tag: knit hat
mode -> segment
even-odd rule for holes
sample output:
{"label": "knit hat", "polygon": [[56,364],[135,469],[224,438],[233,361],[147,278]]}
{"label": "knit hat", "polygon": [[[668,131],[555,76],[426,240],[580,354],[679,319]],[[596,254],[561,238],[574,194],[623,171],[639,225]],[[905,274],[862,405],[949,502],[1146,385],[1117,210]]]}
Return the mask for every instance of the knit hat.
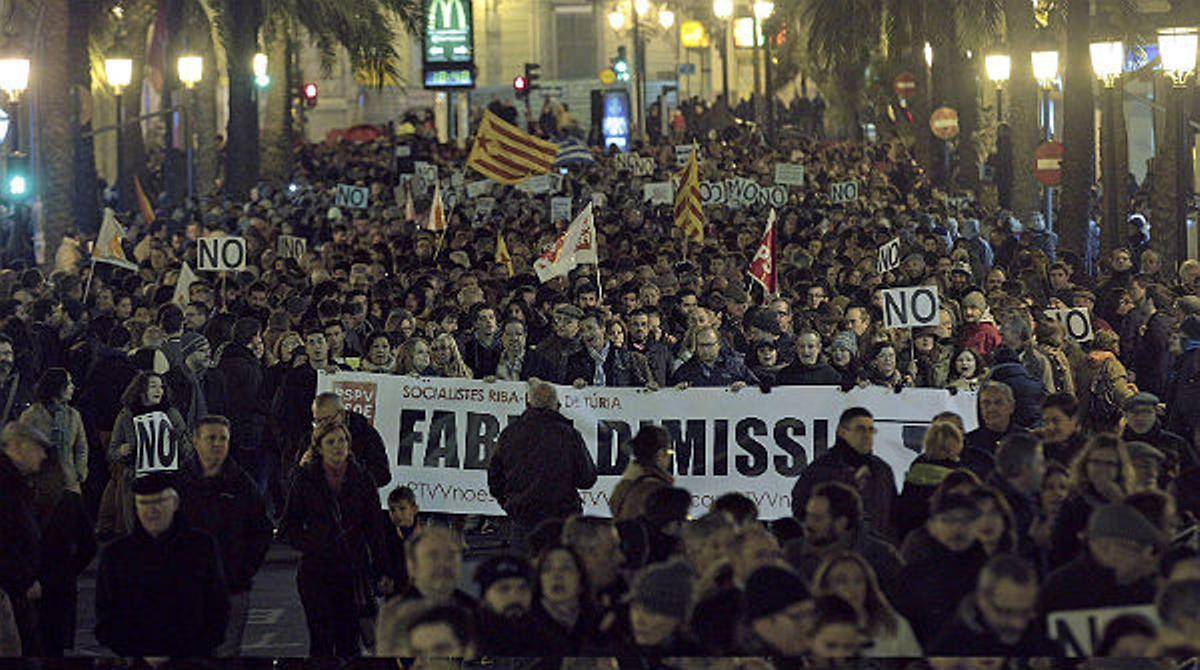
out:
{"label": "knit hat", "polygon": [[1105,505],[1095,510],[1090,516],[1087,527],[1087,535],[1088,539],[1109,538],[1125,539],[1145,545],[1156,546],[1165,541],[1162,532],[1156,527],[1140,512],[1127,504],[1115,503]]}
{"label": "knit hat", "polygon": [[969,277],[971,277],[973,273],[970,264],[966,262],[959,262],[954,265],[952,269],[952,273],[954,272],[966,274]]}
{"label": "knit hat", "polygon": [[766,565],[755,570],[747,580],[743,594],[743,611],[748,622],[772,616],[797,603],[811,599],[811,594],[801,577],[789,569],[773,565]]}
{"label": "knit hat", "polygon": [[839,349],[843,349],[849,352],[853,356],[857,356],[857,339],[853,332],[847,331],[841,331],[834,335],[829,346],[829,350]]}
{"label": "knit hat", "polygon": [[686,618],[691,609],[692,575],[689,566],[680,559],[670,562],[653,564],[643,569],[635,577],[626,601],[639,604],[654,613],[681,619]]}
{"label": "knit hat", "polygon": [[156,472],[135,478],[131,488],[133,493],[137,495],[155,495],[169,488],[173,488],[175,485],[174,476],[165,472]]}
{"label": "knit hat", "polygon": [[987,302],[985,297],[980,291],[972,291],[962,298],[962,308],[973,307],[980,310],[987,310]]}
{"label": "knit hat", "polygon": [[474,576],[475,581],[479,584],[481,595],[486,593],[491,586],[500,580],[512,578],[518,578],[532,583],[532,571],[527,561],[512,555],[499,555],[491,558],[479,565]]}
{"label": "knit hat", "polygon": [[202,348],[210,348],[210,344],[204,336],[195,332],[189,331],[184,333],[179,337],[181,358],[186,360],[189,355]]}
{"label": "knit hat", "polygon": [[1125,442],[1131,461],[1148,460],[1153,460],[1159,463],[1165,462],[1166,458],[1164,453],[1150,444],[1145,442],[1137,441]]}
{"label": "knit hat", "polygon": [[1148,392],[1138,392],[1123,403],[1123,410],[1130,411],[1135,408],[1143,406],[1157,407],[1160,401],[1156,395]]}

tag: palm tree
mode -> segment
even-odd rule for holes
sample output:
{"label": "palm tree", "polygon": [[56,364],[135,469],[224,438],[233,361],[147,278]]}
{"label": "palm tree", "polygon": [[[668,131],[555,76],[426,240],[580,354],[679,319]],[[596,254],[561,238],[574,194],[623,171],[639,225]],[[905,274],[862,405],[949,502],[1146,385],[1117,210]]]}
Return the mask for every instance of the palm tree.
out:
{"label": "palm tree", "polygon": [[1061,247],[1080,255],[1084,252],[1091,210],[1092,188],[1095,182],[1095,156],[1093,74],[1090,63],[1089,45],[1091,36],[1090,0],[1066,0],[1065,15],[1066,44],[1063,92],[1064,105],[1063,136],[1064,149],[1063,180],[1057,231]]}
{"label": "palm tree", "polygon": [[1005,0],[1004,10],[1006,34],[1010,49],[1012,67],[1009,88],[1008,122],[1012,129],[1013,153],[1013,177],[1012,210],[1020,218],[1039,209],[1040,187],[1033,177],[1033,151],[1040,142],[1040,134],[1038,128],[1038,91],[1032,70],[1031,53],[1035,38],[1036,25],[1032,5],[1029,0]]}
{"label": "palm tree", "polygon": [[78,105],[73,103],[69,60],[60,56],[67,52],[71,21],[69,0],[44,0],[37,26],[34,60],[37,65],[38,78],[33,81],[32,91],[38,111],[37,120],[40,132],[38,144],[42,168],[42,195],[46,258],[52,259],[65,233],[74,230],[73,214],[75,151],[73,128],[79,123]]}

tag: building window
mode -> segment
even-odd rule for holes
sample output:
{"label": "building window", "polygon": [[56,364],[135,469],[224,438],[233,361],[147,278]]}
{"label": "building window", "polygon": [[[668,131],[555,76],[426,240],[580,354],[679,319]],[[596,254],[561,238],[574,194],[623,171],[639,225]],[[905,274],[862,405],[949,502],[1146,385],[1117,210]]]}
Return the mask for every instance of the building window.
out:
{"label": "building window", "polygon": [[593,5],[561,5],[554,8],[556,79],[574,79],[595,77],[596,71],[597,27]]}

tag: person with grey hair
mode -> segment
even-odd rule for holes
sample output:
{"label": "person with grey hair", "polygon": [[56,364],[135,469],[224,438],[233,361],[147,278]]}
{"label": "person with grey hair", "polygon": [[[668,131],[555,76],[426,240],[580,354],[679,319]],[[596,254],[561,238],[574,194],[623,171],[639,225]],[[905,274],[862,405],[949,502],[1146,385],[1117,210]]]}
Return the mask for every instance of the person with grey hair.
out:
{"label": "person with grey hair", "polygon": [[597,470],[580,433],[571,422],[558,411],[560,406],[556,389],[544,381],[532,378],[528,385],[527,410],[500,433],[495,451],[488,467],[488,490],[511,520],[512,544],[519,551],[525,551],[527,535],[540,523],[548,519],[564,519],[582,512],[582,501],[577,489],[588,489],[597,482]]}
{"label": "person with grey hair", "polygon": [[1019,551],[1023,556],[1032,550],[1032,539],[1029,535],[1029,530],[1040,509],[1039,497],[1045,468],[1045,461],[1041,440],[1029,433],[1022,432],[1008,435],[1001,442],[996,454],[996,467],[988,483],[996,488],[1007,500],[1013,512]]}
{"label": "person with grey hair", "polygon": [[988,561],[979,574],[975,591],[962,601],[954,618],[945,626],[927,651],[933,655],[954,655],[975,654],[991,656],[1058,656],[1062,651],[1047,637],[1037,617],[1038,577],[1035,568],[1025,560],[1009,554],[999,554]]}
{"label": "person with grey hair", "polygon": [[[987,381],[980,389],[977,399],[979,426],[965,435],[964,440],[966,447],[994,456],[1002,439],[1018,429],[1012,419],[1017,405],[1012,389],[1005,384],[994,381]],[[984,480],[991,472],[975,472]]]}

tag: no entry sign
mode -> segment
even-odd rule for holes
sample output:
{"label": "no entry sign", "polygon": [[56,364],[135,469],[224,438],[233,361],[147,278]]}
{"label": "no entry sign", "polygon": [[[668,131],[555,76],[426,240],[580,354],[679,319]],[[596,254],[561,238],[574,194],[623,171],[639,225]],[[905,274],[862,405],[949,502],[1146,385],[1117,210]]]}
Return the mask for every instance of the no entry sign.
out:
{"label": "no entry sign", "polygon": [[949,107],[940,107],[931,114],[930,123],[930,127],[933,134],[940,139],[945,140],[950,140],[956,137],[959,133],[959,121],[957,111]]}
{"label": "no entry sign", "polygon": [[897,76],[894,83],[895,93],[900,100],[906,100],[912,96],[915,92],[917,87],[915,76],[909,72],[904,72]]}
{"label": "no entry sign", "polygon": [[1064,145],[1056,141],[1048,141],[1040,145],[1035,149],[1034,158],[1034,176],[1043,185],[1049,187],[1061,185],[1062,175],[1061,165],[1064,155]]}

